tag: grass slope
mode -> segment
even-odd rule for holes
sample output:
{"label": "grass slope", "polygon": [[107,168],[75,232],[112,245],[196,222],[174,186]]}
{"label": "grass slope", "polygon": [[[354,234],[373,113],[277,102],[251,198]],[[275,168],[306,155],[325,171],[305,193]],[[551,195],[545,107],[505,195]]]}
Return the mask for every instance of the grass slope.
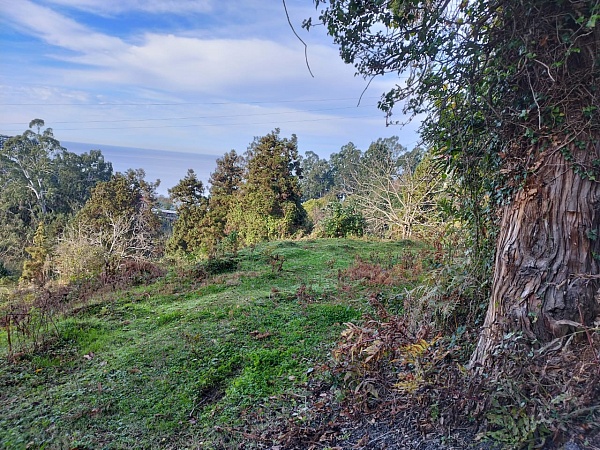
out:
{"label": "grass slope", "polygon": [[[57,334],[42,352],[24,354],[15,364],[0,356],[0,449],[33,448],[234,448],[238,445],[220,431],[252,421],[254,428],[266,427],[272,418],[283,417],[302,400],[308,378],[318,373],[314,369],[324,363],[345,322],[357,320],[368,309],[367,290],[384,291],[389,297],[404,286],[365,286],[358,280],[343,279],[340,271],[352,265],[356,257],[391,266],[419,250],[411,242],[378,242],[326,239],[271,243],[240,251],[237,270],[213,276],[201,282],[172,267],[168,275],[149,285],[135,288],[93,301],[57,323]],[[7,352],[6,332],[0,334],[0,355]],[[281,270],[270,263],[283,259]]]}

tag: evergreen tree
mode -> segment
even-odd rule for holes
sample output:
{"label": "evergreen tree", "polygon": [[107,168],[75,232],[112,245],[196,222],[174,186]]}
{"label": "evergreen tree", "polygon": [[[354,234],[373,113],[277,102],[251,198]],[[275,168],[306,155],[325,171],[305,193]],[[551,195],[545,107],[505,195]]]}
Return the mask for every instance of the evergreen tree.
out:
{"label": "evergreen tree", "polygon": [[54,195],[50,201],[51,209],[56,213],[71,214],[80,210],[90,197],[93,187],[98,183],[110,180],[113,173],[112,163],[106,161],[100,150],[91,150],[86,153],[78,154],[66,151],[58,154],[53,161],[52,182],[54,189]]}
{"label": "evergreen tree", "polygon": [[173,233],[167,244],[167,251],[171,253],[185,252],[190,253],[201,251],[205,246],[205,240],[206,230],[204,229],[208,204],[208,200],[204,194],[204,187],[202,181],[198,179],[194,171],[190,168],[185,177],[175,186],[169,190],[170,197],[176,206],[178,216],[173,226]]}
{"label": "evergreen tree", "polygon": [[237,154],[235,150],[231,150],[221,158],[217,159],[217,165],[215,170],[211,175],[209,180],[210,186],[210,194],[208,218],[209,234],[210,237],[209,250],[214,251],[218,243],[228,236],[232,230],[228,229],[227,225],[228,217],[232,210],[232,208],[239,198],[239,194],[243,179],[244,170],[242,166],[242,157]]}
{"label": "evergreen tree", "polygon": [[321,159],[315,152],[309,151],[305,153],[305,157],[301,159],[302,176],[300,180],[303,201],[321,198],[328,194],[332,188],[334,183],[333,171],[330,164],[326,159]]}
{"label": "evergreen tree", "polygon": [[25,255],[25,242],[31,242],[37,226],[42,220],[45,224],[45,231],[50,241],[59,234],[71,215],[77,212],[90,197],[92,188],[100,181],[108,181],[112,174],[112,165],[105,161],[100,151],[96,150],[79,155],[67,151],[54,136],[51,128],[43,130],[44,120],[35,119],[30,122],[29,127],[23,134],[7,139],[0,150],[0,237],[0,264],[13,271],[20,269]]}
{"label": "evergreen tree", "polygon": [[291,139],[279,137],[279,128],[267,135],[255,139],[248,149],[246,156],[247,166],[245,183],[240,191],[239,200],[232,211],[228,222],[232,229],[238,231],[243,242],[249,244],[265,240],[288,237],[301,230],[306,230],[307,222],[306,212],[301,204],[301,195],[299,176],[301,171],[297,147],[297,139],[294,134]]}
{"label": "evergreen tree", "polygon": [[342,198],[350,194],[354,191],[353,176],[359,163],[362,153],[352,142],[343,146],[338,153],[333,153],[330,157],[330,161],[333,177],[333,190],[337,197]]}
{"label": "evergreen tree", "polygon": [[42,119],[35,119],[30,122],[29,127],[23,134],[8,139],[1,148],[0,155],[0,174],[5,185],[14,185],[20,192],[29,206],[30,213],[39,222],[49,211],[48,198],[51,194],[51,179],[53,159],[56,155],[65,151],[59,141],[55,139],[51,128],[47,128],[42,132],[41,128],[45,125]]}
{"label": "evergreen tree", "polygon": [[25,248],[26,252],[30,255],[30,259],[26,260],[24,264],[20,281],[28,283],[29,282],[39,285],[43,285],[46,280],[46,262],[50,252],[50,246],[47,239],[45,227],[43,222],[40,222],[33,239],[33,245]]}

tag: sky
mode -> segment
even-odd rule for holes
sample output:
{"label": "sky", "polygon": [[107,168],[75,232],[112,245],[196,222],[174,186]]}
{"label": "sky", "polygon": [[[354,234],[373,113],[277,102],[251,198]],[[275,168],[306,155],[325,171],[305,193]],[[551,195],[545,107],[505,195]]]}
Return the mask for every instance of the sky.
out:
{"label": "sky", "polygon": [[312,76],[307,67],[303,43],[297,39],[288,23],[282,0],[0,0],[0,134],[14,135],[22,133],[33,118],[43,119],[59,140],[100,149],[104,146],[139,148],[217,157],[232,149],[242,154],[254,138],[280,127],[282,137],[297,134],[300,154],[310,150],[325,158],[350,141],[363,150],[375,139],[396,135],[407,148],[417,145],[416,121],[405,127],[386,127],[384,115],[376,106],[380,95],[400,81],[394,75],[374,79],[363,94],[369,82],[355,75],[355,69],[341,61],[338,49],[321,26],[308,32],[301,28],[302,20],[318,14],[311,0],[286,0],[289,16],[294,28],[307,45],[307,54]]}

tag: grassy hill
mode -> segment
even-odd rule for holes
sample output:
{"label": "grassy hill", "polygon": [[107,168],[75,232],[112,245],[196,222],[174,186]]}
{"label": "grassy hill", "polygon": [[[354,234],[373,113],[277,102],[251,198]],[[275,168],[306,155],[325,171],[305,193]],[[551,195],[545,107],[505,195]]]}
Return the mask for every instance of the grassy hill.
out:
{"label": "grassy hill", "polygon": [[240,252],[235,258],[205,265],[168,267],[168,274],[146,285],[95,296],[53,323],[40,350],[20,352],[14,361],[8,361],[7,332],[0,332],[0,448],[234,448],[249,437],[227,431],[242,426],[259,431],[276,419],[288,417],[306,398],[307,383],[315,377],[327,378],[327,372],[322,369],[346,322],[357,321],[370,309],[368,296],[380,292],[393,310],[402,308],[397,298],[419,274],[412,267],[421,265],[420,246],[410,242],[370,242],[357,240],[325,239],[263,244]]}

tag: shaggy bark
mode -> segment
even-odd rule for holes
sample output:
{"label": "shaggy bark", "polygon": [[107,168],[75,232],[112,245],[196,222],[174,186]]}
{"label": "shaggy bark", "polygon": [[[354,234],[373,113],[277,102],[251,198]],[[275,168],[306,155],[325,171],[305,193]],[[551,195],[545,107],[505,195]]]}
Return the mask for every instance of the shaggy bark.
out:
{"label": "shaggy bark", "polygon": [[[598,296],[600,282],[600,184],[575,173],[572,164],[565,159],[558,146],[539,154],[537,171],[529,177],[523,189],[518,192],[511,203],[504,207],[496,255],[492,292],[483,330],[471,361],[471,367],[484,367],[494,347],[501,341],[504,334],[512,331],[521,332],[532,340],[547,341],[590,324],[600,311]],[[600,144],[585,150],[570,149],[573,154],[579,153],[580,159],[589,162],[600,155]]]}

